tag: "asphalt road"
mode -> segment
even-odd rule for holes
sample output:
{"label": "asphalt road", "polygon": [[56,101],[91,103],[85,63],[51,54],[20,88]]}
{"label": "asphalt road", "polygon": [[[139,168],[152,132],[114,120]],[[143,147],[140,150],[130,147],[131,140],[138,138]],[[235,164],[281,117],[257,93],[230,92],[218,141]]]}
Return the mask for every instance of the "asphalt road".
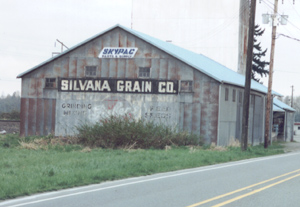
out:
{"label": "asphalt road", "polygon": [[300,206],[300,152],[293,152],[287,154],[228,163],[211,166],[178,171],[116,181],[83,187],[42,194],[1,202],[0,206],[48,207],[58,206],[71,207],[82,207],[103,206],[107,207],[126,206],[134,207],[147,206],[155,207],[164,206],[226,206],[235,207],[262,206],[267,207],[282,206],[296,207]]}

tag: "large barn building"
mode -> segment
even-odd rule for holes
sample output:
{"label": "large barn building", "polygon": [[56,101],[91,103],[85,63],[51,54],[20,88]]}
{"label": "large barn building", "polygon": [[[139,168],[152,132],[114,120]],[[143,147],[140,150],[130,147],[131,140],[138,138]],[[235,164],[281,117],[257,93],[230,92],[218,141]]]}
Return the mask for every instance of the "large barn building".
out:
{"label": "large barn building", "polygon": [[[21,119],[20,136],[53,134],[57,136],[76,135],[76,126],[85,123],[94,123],[110,115],[122,115],[127,114],[137,119],[143,119],[173,126],[179,129],[202,135],[207,143],[215,142],[219,145],[227,145],[231,139],[240,139],[241,135],[243,88],[245,77],[204,56],[187,50],[120,25],[116,25],[25,72],[17,76],[22,79]],[[262,142],[264,135],[265,97],[268,88],[252,80],[249,134],[249,143],[256,144]]]}

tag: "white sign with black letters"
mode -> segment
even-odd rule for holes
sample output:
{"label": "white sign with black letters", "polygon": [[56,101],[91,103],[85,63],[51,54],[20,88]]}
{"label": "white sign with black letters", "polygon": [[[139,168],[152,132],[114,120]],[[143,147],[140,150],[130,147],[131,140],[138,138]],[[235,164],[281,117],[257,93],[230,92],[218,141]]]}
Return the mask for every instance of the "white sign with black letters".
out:
{"label": "white sign with black letters", "polygon": [[101,51],[98,57],[101,58],[133,58],[135,55],[138,49],[139,48],[131,47],[104,47]]}

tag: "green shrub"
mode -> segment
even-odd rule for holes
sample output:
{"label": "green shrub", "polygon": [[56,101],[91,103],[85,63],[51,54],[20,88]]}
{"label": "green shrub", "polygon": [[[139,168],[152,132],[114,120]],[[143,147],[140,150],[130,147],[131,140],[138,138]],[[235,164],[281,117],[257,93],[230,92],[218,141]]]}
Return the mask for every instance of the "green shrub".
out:
{"label": "green shrub", "polygon": [[147,122],[141,119],[139,120],[135,120],[126,115],[124,116],[111,116],[108,118],[102,120],[94,125],[84,124],[77,127],[78,132],[79,143],[84,145],[93,147],[112,148],[114,149],[127,147],[128,148],[137,148],[148,149],[150,148],[161,149],[168,145],[186,146],[187,145],[200,145],[204,143],[201,137],[197,135],[186,133],[188,132],[176,132],[176,130],[164,125],[159,125],[152,122]]}
{"label": "green shrub", "polygon": [[20,112],[15,110],[13,110],[13,111],[5,113],[6,112],[0,113],[0,119],[9,120],[20,120]]}

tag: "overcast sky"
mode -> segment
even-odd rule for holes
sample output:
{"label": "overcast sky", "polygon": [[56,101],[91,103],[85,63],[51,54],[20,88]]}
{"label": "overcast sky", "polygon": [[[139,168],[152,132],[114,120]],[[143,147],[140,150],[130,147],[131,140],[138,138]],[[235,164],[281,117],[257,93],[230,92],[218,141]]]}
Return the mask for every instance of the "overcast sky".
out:
{"label": "overcast sky", "polygon": [[[57,39],[63,42],[66,46],[71,47],[117,24],[120,24],[127,27],[131,27],[131,16],[132,0],[6,0],[0,0],[0,95],[12,94],[15,91],[21,91],[21,80],[16,78],[17,75],[35,66],[52,57],[52,52],[60,52],[60,44],[54,44]],[[289,20],[288,25],[279,27],[277,32],[288,36],[292,38],[288,38],[280,35],[276,42],[273,89],[283,95],[290,95],[292,84],[295,88],[294,94],[300,97],[300,40],[300,0],[295,0],[295,5],[293,5],[293,0],[284,0],[284,4],[279,0],[279,13],[283,13],[289,15]],[[260,17],[262,12],[267,12],[271,13],[272,9],[273,0],[264,0],[260,5],[258,0],[257,1],[257,22],[262,20]],[[264,47],[270,48],[271,27],[265,24],[266,30],[264,35],[263,44]],[[267,85],[267,79],[264,79],[264,84]],[[265,59],[269,60],[269,56]]]}

